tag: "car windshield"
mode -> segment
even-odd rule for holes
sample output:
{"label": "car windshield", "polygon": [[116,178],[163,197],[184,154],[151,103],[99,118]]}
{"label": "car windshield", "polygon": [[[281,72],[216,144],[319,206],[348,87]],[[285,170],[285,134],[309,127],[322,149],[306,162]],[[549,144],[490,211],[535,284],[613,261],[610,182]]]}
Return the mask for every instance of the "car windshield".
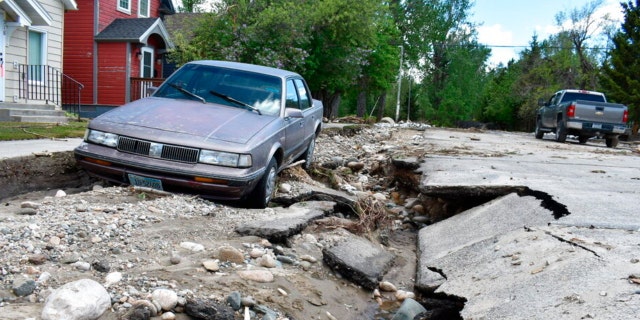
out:
{"label": "car windshield", "polygon": [[154,93],[154,97],[163,97],[177,99],[188,99],[220,104],[252,110],[264,115],[278,115],[280,110],[281,92],[281,85],[280,78],[263,74],[213,66],[194,64],[186,64],[173,75]]}

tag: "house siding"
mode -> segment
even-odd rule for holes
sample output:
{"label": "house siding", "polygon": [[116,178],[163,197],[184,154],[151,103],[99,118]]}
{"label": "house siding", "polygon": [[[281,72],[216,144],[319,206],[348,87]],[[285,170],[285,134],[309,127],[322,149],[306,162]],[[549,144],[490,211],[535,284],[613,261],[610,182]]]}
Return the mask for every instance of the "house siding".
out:
{"label": "house siding", "polygon": [[[19,69],[13,67],[19,64],[27,64],[28,39],[27,34],[30,29],[46,34],[46,52],[45,63],[50,66],[62,70],[63,38],[62,34],[63,28],[63,18],[64,8],[61,0],[39,0],[39,2],[52,18],[52,22],[51,26],[40,26],[22,27],[18,28],[12,33],[5,46],[7,61],[5,61],[5,101],[14,101],[19,95]],[[23,101],[16,100],[18,103]]]}
{"label": "house siding", "polygon": [[64,56],[64,63],[63,72],[70,77],[84,85],[84,88],[81,97],[81,104],[95,104],[94,97],[92,91],[94,84],[93,70],[94,60],[94,43],[93,39],[94,35],[94,13],[96,1],[85,1],[78,2],[78,11],[70,11],[65,14],[65,19],[72,22],[72,28],[65,29]]}
{"label": "house siding", "polygon": [[125,88],[129,80],[127,74],[127,62],[126,55],[127,43],[98,43],[98,48],[100,55],[98,58],[98,81],[100,89],[98,92],[98,104],[107,105],[120,105],[125,103]]}

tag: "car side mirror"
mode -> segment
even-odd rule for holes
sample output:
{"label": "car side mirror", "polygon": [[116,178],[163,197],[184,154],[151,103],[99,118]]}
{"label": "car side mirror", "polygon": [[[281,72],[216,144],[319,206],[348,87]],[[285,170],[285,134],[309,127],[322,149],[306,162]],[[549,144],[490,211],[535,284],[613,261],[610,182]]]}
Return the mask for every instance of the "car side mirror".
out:
{"label": "car side mirror", "polygon": [[286,108],[285,111],[285,117],[298,118],[303,118],[303,115],[301,110],[296,108]]}
{"label": "car side mirror", "polygon": [[545,106],[546,106],[546,100],[542,98],[539,98],[538,101],[538,106],[542,107]]}

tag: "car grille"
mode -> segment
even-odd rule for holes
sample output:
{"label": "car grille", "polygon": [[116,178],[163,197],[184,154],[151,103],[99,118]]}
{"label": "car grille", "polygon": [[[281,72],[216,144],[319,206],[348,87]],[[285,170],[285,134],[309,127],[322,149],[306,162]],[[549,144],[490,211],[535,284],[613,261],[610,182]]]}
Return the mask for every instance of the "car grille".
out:
{"label": "car grille", "polygon": [[[175,161],[191,163],[197,163],[199,153],[199,149],[176,146],[157,143],[121,136],[118,141],[117,150],[124,152],[137,154],[157,158]],[[152,150],[152,145],[162,150]]]}

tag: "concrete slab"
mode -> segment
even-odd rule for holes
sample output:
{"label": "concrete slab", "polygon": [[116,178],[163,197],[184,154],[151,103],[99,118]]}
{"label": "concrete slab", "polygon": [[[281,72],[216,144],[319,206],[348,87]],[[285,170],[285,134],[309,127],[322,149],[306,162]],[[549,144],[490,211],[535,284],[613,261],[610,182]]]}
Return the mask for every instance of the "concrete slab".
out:
{"label": "concrete slab", "polygon": [[330,266],[333,270],[350,279],[355,283],[360,285],[365,288],[372,290],[378,287],[378,283],[389,269],[395,256],[382,248],[365,239],[352,234],[351,236],[329,248],[323,249],[323,259],[326,264]]}
{"label": "concrete slab", "polygon": [[236,227],[235,231],[241,235],[249,235],[261,237],[267,239],[272,242],[280,243],[285,241],[289,237],[298,233],[307,226],[314,220],[334,212],[335,203],[328,201],[310,201],[308,202],[301,202],[286,208],[279,207],[273,208],[274,212],[274,218],[270,220],[255,220]]}
{"label": "concrete slab", "polygon": [[471,209],[452,217],[421,229],[418,237],[419,263],[417,273],[416,288],[427,291],[433,291],[445,281],[444,276],[431,269],[443,269],[438,263],[439,259],[475,244],[527,226],[534,226],[545,225],[554,219],[550,211],[541,207],[541,201],[529,196],[520,197],[516,194],[509,194],[481,206]]}
{"label": "concrete slab", "polygon": [[634,319],[640,310],[640,297],[637,285],[629,282],[628,277],[638,269],[629,251],[635,246],[617,241],[627,236],[620,230],[608,230],[597,236],[579,235],[580,229],[551,226],[526,230],[522,228],[474,243],[432,262],[440,267],[447,278],[435,292],[466,298],[467,302],[459,315],[466,319]]}
{"label": "concrete slab", "polygon": [[425,140],[438,146],[445,154],[450,152],[454,155],[430,155],[421,166],[420,170],[424,173],[420,189],[425,194],[447,187],[481,187],[485,188],[509,186],[520,186],[548,194],[555,202],[563,204],[571,214],[553,222],[560,225],[640,230],[640,221],[637,217],[637,206],[628,205],[629,199],[640,199],[640,188],[637,183],[640,178],[640,157],[629,148],[620,147],[616,149],[606,148],[603,144],[583,145],[576,143],[559,143],[552,141],[534,139],[532,135],[497,132],[487,132],[480,134],[468,131],[452,131],[431,129],[424,132]]}

